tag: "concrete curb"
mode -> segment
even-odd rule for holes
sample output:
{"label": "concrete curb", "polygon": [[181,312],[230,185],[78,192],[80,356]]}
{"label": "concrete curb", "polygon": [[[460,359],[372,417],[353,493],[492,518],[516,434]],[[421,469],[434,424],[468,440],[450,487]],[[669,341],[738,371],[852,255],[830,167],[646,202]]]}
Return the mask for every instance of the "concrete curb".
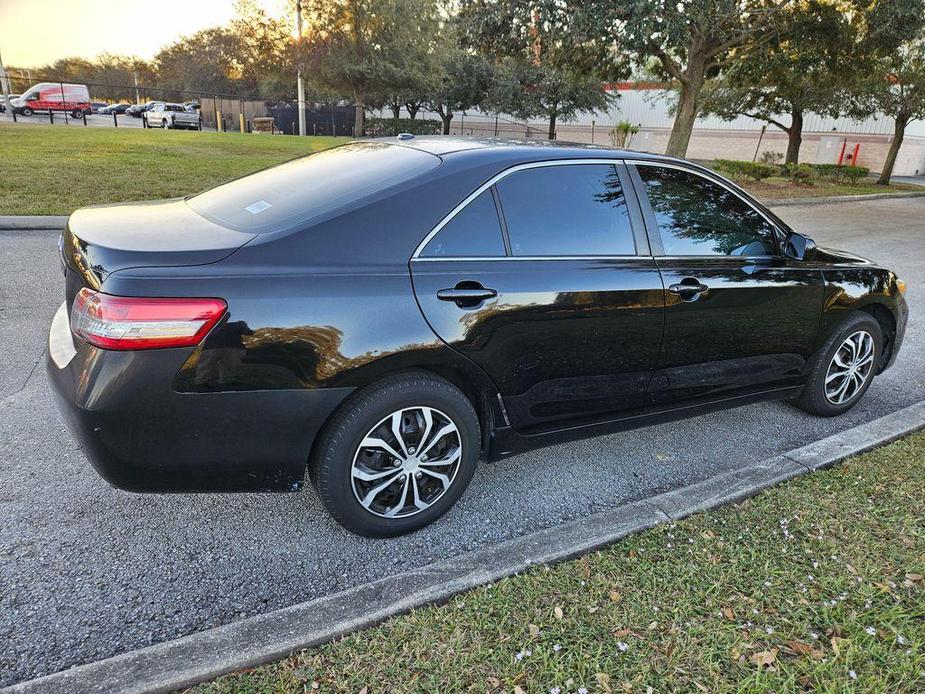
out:
{"label": "concrete curb", "polygon": [[762,201],[768,208],[805,205],[820,205],[888,199],[899,198],[912,198],[925,196],[925,192],[911,191],[907,192],[882,193],[863,195],[849,195],[839,196],[795,198]]}
{"label": "concrete curb", "polygon": [[67,216],[44,216],[34,215],[22,216],[0,215],[0,231],[20,231],[53,230],[58,231],[63,230],[69,217]]}
{"label": "concrete curb", "polygon": [[633,533],[721,505],[740,501],[783,481],[825,467],[925,427],[925,400],[896,412],[778,456],[744,466],[691,485],[566,524],[535,532],[488,548],[332,595],[21,683],[1,690],[8,694],[81,694],[101,692],[129,694],[168,692],[187,687],[231,671],[279,659],[299,649],[317,645],[421,606],[445,601],[456,594],[519,572],[530,565],[563,561],[614,542]]}

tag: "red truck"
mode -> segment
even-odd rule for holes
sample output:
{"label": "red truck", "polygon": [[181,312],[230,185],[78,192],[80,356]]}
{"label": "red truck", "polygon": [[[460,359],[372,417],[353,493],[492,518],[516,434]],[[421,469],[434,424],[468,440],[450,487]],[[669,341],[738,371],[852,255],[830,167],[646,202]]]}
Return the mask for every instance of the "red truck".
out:
{"label": "red truck", "polygon": [[12,103],[13,110],[17,113],[28,117],[37,111],[61,111],[70,113],[74,118],[80,118],[84,113],[91,114],[89,93],[86,85],[62,83],[40,83],[31,87]]}

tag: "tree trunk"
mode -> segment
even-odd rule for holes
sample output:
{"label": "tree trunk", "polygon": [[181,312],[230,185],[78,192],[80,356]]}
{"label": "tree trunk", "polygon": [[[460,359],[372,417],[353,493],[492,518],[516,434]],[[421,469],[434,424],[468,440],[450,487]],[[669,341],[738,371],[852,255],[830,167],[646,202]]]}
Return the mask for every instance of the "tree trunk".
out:
{"label": "tree trunk", "polygon": [[706,67],[705,59],[695,56],[691,60],[685,73],[686,80],[682,82],[675,118],[666,151],[669,156],[685,158],[696,118],[698,114]]}
{"label": "tree trunk", "polygon": [[909,119],[906,115],[902,114],[895,117],[895,124],[894,135],[880,176],[877,182],[880,185],[889,185],[898,152],[903,142],[905,129]]}
{"label": "tree trunk", "polygon": [[792,119],[791,125],[788,131],[788,144],[785,161],[786,164],[790,164],[797,165],[799,161],[800,150],[802,142],[803,114],[803,110],[794,110],[791,115]]}
{"label": "tree trunk", "polygon": [[451,122],[453,118],[453,112],[448,112],[445,116],[442,112],[440,115],[443,122],[443,135],[449,135],[450,133]]}
{"label": "tree trunk", "polygon": [[548,139],[551,140],[556,140],[556,129],[557,111],[551,111],[549,115],[550,116],[549,120]]}
{"label": "tree trunk", "polygon": [[408,111],[410,119],[414,120],[418,112],[419,112],[420,106],[406,104],[405,106]]}
{"label": "tree trunk", "polygon": [[355,92],[355,123],[353,137],[363,137],[364,119],[364,95],[359,92]]}
{"label": "tree trunk", "polygon": [[400,106],[392,104],[389,107],[395,120],[399,119],[400,115]]}

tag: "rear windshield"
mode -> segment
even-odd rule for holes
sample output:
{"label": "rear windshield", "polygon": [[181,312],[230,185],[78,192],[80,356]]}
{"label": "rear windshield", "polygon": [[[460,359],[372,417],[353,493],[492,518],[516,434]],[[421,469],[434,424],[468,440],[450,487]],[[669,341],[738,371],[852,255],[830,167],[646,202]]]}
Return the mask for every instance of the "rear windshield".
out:
{"label": "rear windshield", "polygon": [[187,203],[195,212],[230,229],[257,234],[287,229],[307,223],[335,209],[434,169],[441,163],[438,157],[415,149],[378,142],[366,142],[349,144],[284,163],[217,187],[188,199]]}

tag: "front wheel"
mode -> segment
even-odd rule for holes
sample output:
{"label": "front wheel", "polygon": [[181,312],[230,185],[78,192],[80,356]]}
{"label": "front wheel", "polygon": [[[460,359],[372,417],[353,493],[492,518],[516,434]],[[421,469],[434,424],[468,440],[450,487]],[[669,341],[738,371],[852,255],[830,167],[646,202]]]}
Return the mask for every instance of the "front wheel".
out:
{"label": "front wheel", "polygon": [[852,408],[859,401],[870,385],[881,361],[883,338],[879,323],[871,316],[865,313],[858,313],[850,317],[836,330],[813,360],[804,393],[794,402],[798,407],[812,414],[828,417],[838,415]]}
{"label": "front wheel", "polygon": [[27,117],[31,117],[33,115],[34,111],[29,107],[24,107],[21,112],[22,115]]}
{"label": "front wheel", "polygon": [[167,129],[169,129],[169,123],[167,119],[164,119],[162,122],[162,128],[166,130]]}
{"label": "front wheel", "polygon": [[310,476],[323,504],[336,521],[352,532],[369,537],[397,536],[419,529],[439,518],[453,506],[469,484],[479,456],[480,429],[477,416],[467,397],[452,384],[435,376],[411,373],[393,376],[367,388],[347,402],[325,427],[310,463]]}

